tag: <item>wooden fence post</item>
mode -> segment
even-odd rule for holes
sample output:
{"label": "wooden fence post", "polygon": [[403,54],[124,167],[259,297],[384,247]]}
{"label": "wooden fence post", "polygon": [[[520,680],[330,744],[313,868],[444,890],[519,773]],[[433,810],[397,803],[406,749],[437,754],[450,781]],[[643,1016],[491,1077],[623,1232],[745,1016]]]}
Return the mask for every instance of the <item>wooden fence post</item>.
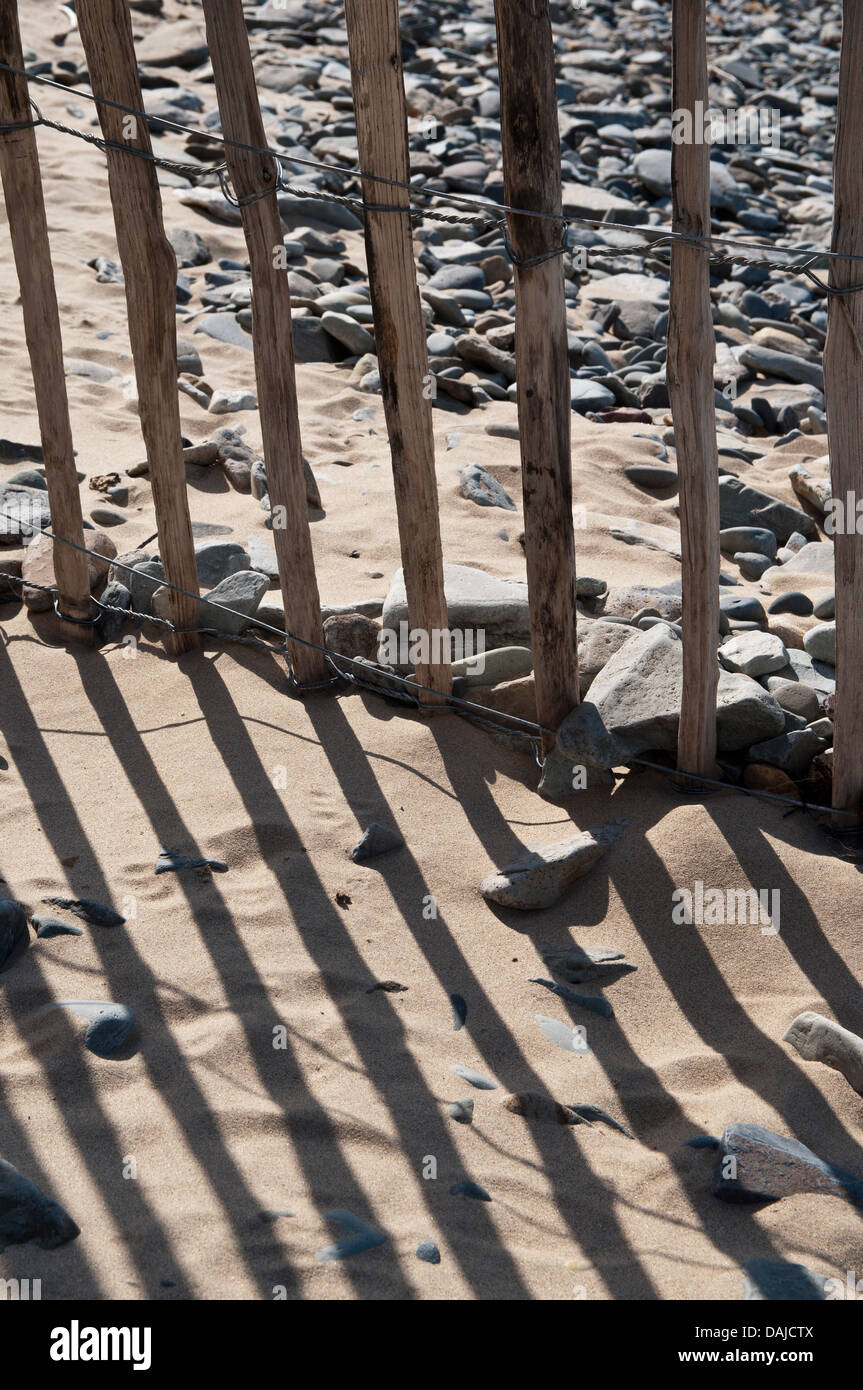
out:
{"label": "wooden fence post", "polygon": [[[295,375],[290,289],[285,265],[276,262],[284,241],[275,194],[277,165],[272,157],[225,145],[225,158],[238,201],[272,188],[272,194],[242,206],[242,221],[249,256],[252,285],[252,332],[264,454],[271,503],[285,511],[286,527],[272,527],[288,631],[323,647],[322,619],[307,509]],[[227,139],[261,147],[267,145],[241,0],[204,0],[203,8],[223,132]],[[288,652],[298,682],[322,681],[333,674],[323,653],[288,641]]]}
{"label": "wooden fence post", "polygon": [[[362,180],[366,203],[396,205],[405,213],[365,211],[365,236],[376,345],[392,462],[400,541],[410,626],[426,633],[431,644],[434,631],[448,628],[438,507],[431,400],[428,396],[429,371],[425,330],[415,272],[408,189],[380,181],[385,178],[408,184],[410,177],[406,103],[403,84],[398,0],[345,0],[345,5],[360,166],[370,174]],[[451,668],[447,653],[441,663],[417,664],[417,681],[443,694],[451,692]]]}
{"label": "wooden fence post", "polygon": [[[194,594],[199,592],[182,451],[177,380],[176,305],[177,259],[164,231],[160,196],[155,167],[150,160],[128,153],[132,148],[152,153],[146,122],[101,102],[98,111],[103,137],[121,148],[105,151],[119,253],[124,275],[130,341],[136,374],[142,432],[149,463],[161,557],[168,582]],[[79,0],[76,11],[94,95],[143,111],[143,106],[129,10],[125,0]],[[170,602],[170,619],[180,627],[193,628],[198,622],[198,601],[172,592]],[[198,636],[187,633],[174,635],[170,644],[176,655],[198,644]]]}
{"label": "wooden fence post", "polygon": [[[718,466],[713,379],[715,344],[709,292],[709,258],[706,250],[675,242],[671,251],[667,376],[678,464],[682,563],[683,690],[678,742],[678,769],[693,774],[715,776],[720,567]],[[691,141],[672,144],[673,231],[703,237],[710,236],[710,147],[696,127],[696,111],[709,107],[705,0],[672,0],[672,109],[691,113]]]}
{"label": "wooden fence post", "polygon": [[[500,84],[501,131],[506,202],[553,215],[549,218],[508,216],[515,267],[516,303],[516,354],[526,560],[538,722],[555,730],[579,701],[570,434],[571,414],[569,364],[562,256],[553,254],[533,265],[518,264],[546,256],[560,246],[563,233],[560,154],[553,41],[548,0],[495,0]],[[554,743],[553,735],[542,736],[545,752]]]}
{"label": "wooden fence post", "polygon": [[[834,533],[836,652],[837,681],[833,741],[833,806],[859,812],[863,803],[863,549],[863,542],[854,529],[854,507],[846,515],[845,529]],[[832,495],[845,501],[847,493],[863,498],[863,348],[863,300],[859,294],[830,297],[828,331],[823,358]],[[857,0],[844,0],[834,164],[834,210],[832,250],[845,256],[863,256],[863,8]],[[863,282],[863,261],[831,260],[830,287],[843,288]]]}
{"label": "wooden fence post", "polygon": [[[51,260],[35,130],[25,124],[34,119],[26,79],[9,72],[0,72],[0,125],[22,125],[18,130],[0,131],[0,168],[12,246],[18,275],[27,346],[33,375],[53,533],[80,546],[84,544],[81,506],[65,382],[60,323]],[[86,555],[55,540],[53,560],[61,610],[82,623],[62,623],[63,637],[91,644],[94,629],[85,621],[93,615]],[[16,0],[0,0],[0,60],[13,67],[24,68]]]}

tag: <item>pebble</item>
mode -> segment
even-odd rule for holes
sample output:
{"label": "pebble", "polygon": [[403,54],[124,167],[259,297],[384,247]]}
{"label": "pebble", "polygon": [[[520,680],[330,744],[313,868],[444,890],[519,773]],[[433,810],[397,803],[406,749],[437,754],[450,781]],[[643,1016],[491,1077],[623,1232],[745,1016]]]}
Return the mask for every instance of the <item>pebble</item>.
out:
{"label": "pebble", "polygon": [[224,414],[248,410],[257,410],[257,400],[253,392],[241,389],[214,390],[209,400],[209,412],[216,414]]}
{"label": "pebble", "polygon": [[557,1046],[565,1051],[583,1054],[590,1050],[583,1030],[578,1031],[552,1018],[537,1014],[536,1019],[544,1035]]}
{"label": "pebble", "polygon": [[50,1003],[37,1010],[36,1015],[57,1008],[68,1008],[70,1012],[87,1020],[88,1025],[84,1035],[84,1043],[88,1050],[101,1057],[110,1057],[122,1046],[127,1039],[135,1022],[135,1013],[129,1006],[112,1002],[75,1000],[63,1000]]}
{"label": "pebble", "polygon": [[516,511],[515,503],[499,482],[488,471],[477,464],[468,464],[462,471],[459,491],[464,498],[484,507],[495,507],[510,511]]}
{"label": "pebble", "polygon": [[821,596],[814,602],[813,611],[815,616],[820,619],[825,621],[834,619],[835,615],[835,596],[833,592]]}
{"label": "pebble", "polygon": [[497,1084],[474,1070],[459,1064],[451,1066],[450,1070],[476,1088],[482,1090],[488,1090],[497,1089]]}
{"label": "pebble", "polygon": [[486,901],[503,907],[521,910],[534,910],[548,906],[557,901],[577,879],[584,875],[620,836],[629,821],[619,818],[601,827],[579,833],[565,840],[532,849],[523,859],[510,864],[484,879],[479,889]]}
{"label": "pebble", "polygon": [[48,939],[58,936],[64,935],[83,936],[82,930],[57,918],[47,915],[34,915],[30,919],[32,925],[36,931],[37,937],[41,939]]}
{"label": "pebble", "polygon": [[223,861],[213,860],[205,858],[190,859],[163,846],[155,865],[155,874],[159,875],[169,872],[177,872],[182,869],[193,869],[206,868],[221,873],[228,871],[228,865]]}
{"label": "pebble", "polygon": [[80,919],[92,925],[107,927],[115,927],[125,924],[126,919],[113,909],[87,899],[70,899],[58,896],[43,897],[42,901],[49,905],[70,911]]}
{"label": "pebble", "polygon": [[73,1240],[81,1233],[76,1223],[60,1205],[40,1191],[34,1184],[7,1161],[0,1159],[0,1255],[11,1245],[36,1242],[41,1249],[52,1250]]}
{"label": "pebble", "polygon": [[558,984],[553,981],[537,977],[531,978],[529,982],[539,984],[565,1000],[595,1013],[604,1018],[609,1018],[613,1016],[613,1009],[610,1003],[600,996],[585,996],[563,985]]}
{"label": "pebble", "polygon": [[450,1194],[469,1198],[486,1202],[490,1202],[492,1199],[489,1193],[481,1185],[469,1180],[465,1180],[455,1184],[450,1187]]}
{"label": "pebble", "polygon": [[629,1138],[634,1140],[634,1135],[623,1125],[604,1110],[595,1104],[584,1102],[573,1102],[569,1108],[582,1119],[591,1124],[601,1123],[606,1125]]}
{"label": "pebble", "polygon": [[447,1114],[457,1122],[463,1124],[472,1124],[474,1109],[474,1100],[469,1098],[463,1100],[452,1102],[447,1105]]}
{"label": "pebble", "polygon": [[467,1016],[467,1006],[466,1002],[462,996],[458,994],[449,995],[452,1012],[453,1031],[458,1031],[464,1026]]}
{"label": "pebble", "polygon": [[783,1197],[799,1193],[831,1194],[849,1199],[857,1208],[863,1208],[863,1182],[851,1173],[823,1160],[794,1138],[778,1135],[754,1123],[734,1123],[724,1130],[719,1146],[712,1191],[715,1196],[732,1203],[761,1203],[778,1201]]}
{"label": "pebble", "polygon": [[832,666],[836,665],[836,625],[834,621],[819,624],[806,632],[803,639],[806,652],[815,660],[824,662]]}
{"label": "pebble", "polygon": [[799,591],[792,591],[778,595],[770,604],[767,610],[769,614],[789,613],[798,616],[810,616],[813,611],[813,604],[811,599],[805,594]]}
{"label": "pebble", "polygon": [[373,821],[365,831],[361,839],[351,852],[351,857],[355,862],[359,863],[404,846],[404,839],[398,831]]}
{"label": "pebble", "polygon": [[335,1222],[345,1229],[345,1233],[335,1243],[316,1252],[314,1258],[320,1262],[330,1262],[352,1257],[364,1253],[385,1243],[387,1237],[374,1230],[365,1222],[346,1209],[336,1209],[324,1213],[324,1219]]}
{"label": "pebble", "polygon": [[436,1265],[441,1262],[441,1256],[438,1247],[431,1241],[423,1241],[418,1246],[415,1253],[417,1258],[424,1262]]}

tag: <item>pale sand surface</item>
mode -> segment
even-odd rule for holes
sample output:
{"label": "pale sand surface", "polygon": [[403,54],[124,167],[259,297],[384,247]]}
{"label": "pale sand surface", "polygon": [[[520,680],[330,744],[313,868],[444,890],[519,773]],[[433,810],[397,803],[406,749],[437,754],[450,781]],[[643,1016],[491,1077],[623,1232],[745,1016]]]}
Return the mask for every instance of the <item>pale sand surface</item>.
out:
{"label": "pale sand surface", "polygon": [[[863,1269],[862,1217],[836,1199],[801,1195],[760,1211],[723,1205],[710,1194],[713,1154],[679,1147],[734,1120],[760,1122],[861,1173],[862,1102],[838,1074],[800,1061],[780,1038],[795,1014],[812,1008],[862,1032],[860,877],[807,817],[727,792],[693,805],[650,773],[571,803],[578,829],[620,813],[634,818],[625,838],[559,906],[540,914],[493,914],[478,894],[479,881],[527,842],[563,838],[573,821],[535,794],[536,766],[452,715],[423,721],[370,696],[289,698],[282,665],[267,655],[230,645],[172,662],[146,641],[133,661],[118,647],[79,653],[52,646],[51,624],[6,604],[0,615],[0,869],[10,893],[36,910],[43,895],[89,896],[127,911],[127,927],[38,942],[0,980],[0,1154],[63,1204],[82,1228],[79,1240],[53,1253],[20,1246],[0,1257],[0,1276],[42,1278],[44,1298],[272,1298],[283,1287],[289,1298],[739,1299],[741,1262],[755,1257],[795,1259],[828,1276]],[[319,479],[326,515],[312,526],[322,601],[333,604],[382,596],[400,559],[381,399],[352,390],[338,367],[298,368],[304,446]],[[102,154],[45,131],[39,137],[66,353],[131,372],[122,288],[96,283],[88,258],[116,255]],[[434,413],[445,559],[521,579],[520,515],[475,507],[458,496],[456,469],[475,459],[491,470],[519,502],[517,442],[487,436],[486,423],[516,419],[513,405]],[[622,468],[658,453],[645,425],[596,425],[573,415],[574,502],[603,513],[673,525],[671,507],[628,483]],[[138,419],[118,384],[67,378],[79,469],[89,475],[125,470],[144,456]],[[568,941],[619,948],[639,968],[606,988],[616,1014],[609,1022],[570,1007],[527,979],[546,974],[537,946]],[[0,434],[35,444],[39,435],[14,273],[7,253],[0,264]],[[714,887],[781,890],[781,928],[672,926],[671,893],[699,879]],[[106,998],[132,1005],[140,1022],[140,1050],[128,1060],[100,1060],[82,1048],[83,1023],[55,1010],[36,1025],[27,1015],[49,999]],[[580,571],[616,583],[669,581],[680,573],[672,556],[618,542],[592,523],[576,536]],[[512,1089],[600,1104],[636,1134],[530,1124],[498,1106]],[[258,503],[229,489],[220,472],[189,469],[192,516],[270,541]],[[341,1264],[313,1258],[339,1234],[323,1213],[345,1207],[389,1237],[381,1248]],[[253,386],[252,354],[193,333],[211,386]],[[245,258],[241,234],[174,203],[165,189],[166,225],[199,229],[218,256]],[[824,453],[819,441],[803,440],[747,470],[747,479],[792,501],[787,464]],[[348,853],[373,818],[399,826],[407,847],[370,867],[353,865]],[[228,861],[225,876],[153,875],[159,845]],[[110,533],[122,551],[155,532],[147,478],[131,481],[130,521]],[[221,424],[242,423],[259,446],[257,413],[216,418],[181,395],[182,430],[197,443]],[[570,1057],[542,1036],[536,1013],[587,1025],[590,1055]],[[497,1092],[472,1091],[449,1068],[470,1065],[497,1081]],[[450,1196],[450,1185],[469,1177],[490,1191],[490,1205]],[[472,1093],[475,1124],[455,1125],[444,1106]],[[448,993],[468,1001],[467,1027],[453,1033]],[[420,1264],[413,1251],[424,1238],[440,1245],[441,1265]],[[25,45],[57,23],[38,5]],[[65,94],[43,91],[43,109],[64,119]],[[406,993],[366,992],[381,980],[398,980]],[[422,916],[426,894],[440,904],[436,921]],[[350,257],[362,261],[361,238],[348,234]],[[278,1026],[287,1028],[287,1048],[272,1047]],[[85,514],[99,498],[82,483]]]}

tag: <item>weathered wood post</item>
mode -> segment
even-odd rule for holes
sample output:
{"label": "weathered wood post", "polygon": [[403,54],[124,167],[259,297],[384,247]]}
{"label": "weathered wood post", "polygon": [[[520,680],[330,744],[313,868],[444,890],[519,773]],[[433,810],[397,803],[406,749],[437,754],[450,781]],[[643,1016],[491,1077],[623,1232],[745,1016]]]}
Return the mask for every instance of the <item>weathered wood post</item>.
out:
{"label": "weathered wood post", "polygon": [[[683,687],[677,765],[682,772],[715,776],[720,567],[718,466],[713,381],[715,346],[709,291],[709,255],[705,249],[676,242],[672,245],[667,367],[667,380],[673,420],[679,479],[683,609]],[[710,148],[696,124],[696,113],[709,107],[705,0],[674,0],[672,15],[672,104],[674,113],[689,113],[673,124],[672,165],[673,231],[701,237],[710,236]]]}
{"label": "weathered wood post", "polygon": [[[52,522],[54,534],[81,547],[85,542],[66,389],[60,323],[51,259],[36,138],[26,79],[4,70],[0,74],[0,125],[19,127],[0,131],[0,166],[9,228],[20,288],[25,334],[32,370]],[[86,620],[96,615],[90,594],[86,555],[55,540],[53,558],[60,610],[79,622],[62,623],[63,637],[92,644],[93,629]],[[0,0],[0,60],[12,67],[24,68],[16,0]]]}
{"label": "weathered wood post", "polygon": [[[155,167],[150,160],[129,154],[130,148],[152,153],[146,122],[101,102],[98,111],[103,137],[120,148],[106,150],[109,182],[119,253],[124,275],[130,341],[136,374],[142,432],[149,464],[162,562],[168,582],[197,595],[198,585],[183,459],[177,383],[176,300],[177,259],[164,231],[160,196]],[[121,0],[79,0],[76,11],[94,95],[142,111],[143,105],[128,6]],[[197,600],[172,592],[170,602],[170,619],[180,627],[193,628],[198,622]],[[173,636],[171,646],[176,655],[198,644],[197,635],[186,633]]]}
{"label": "weathered wood post", "polygon": [[[271,503],[284,511],[286,525],[272,527],[288,631],[323,647],[322,620],[306,501],[291,322],[291,297],[285,263],[278,258],[284,242],[275,194],[277,171],[275,159],[227,144],[225,157],[236,197],[240,201],[252,283],[252,332],[264,454]],[[266,142],[241,0],[204,0],[203,7],[223,133],[227,139],[262,148]],[[288,652],[298,682],[325,680],[332,672],[323,653],[289,641]],[[242,200],[271,188],[272,194],[244,204]]]}
{"label": "weathered wood post", "polygon": [[[855,508],[846,509],[845,526],[834,534],[836,650],[837,679],[833,750],[833,806],[859,812],[863,803],[863,552],[863,540],[854,530]],[[863,493],[863,300],[860,293],[830,297],[828,331],[823,358],[832,494],[844,502],[850,492],[858,502]],[[834,210],[832,250],[844,256],[863,256],[863,8],[858,0],[844,0],[834,163]],[[829,285],[837,290],[863,281],[863,262],[836,258],[831,261]]]}
{"label": "weathered wood post", "polygon": [[[506,202],[552,215],[548,218],[508,215],[510,240],[515,260],[516,312],[515,342],[527,577],[538,720],[554,730],[579,701],[576,631],[576,595],[572,504],[570,379],[562,257],[558,254],[563,235],[560,152],[553,42],[548,0],[495,0],[500,84],[501,131]],[[553,735],[542,735],[545,752],[554,743]]]}
{"label": "weathered wood post", "polygon": [[[363,179],[363,197],[369,205],[384,204],[404,208],[404,212],[366,210],[365,237],[378,362],[391,452],[401,551],[411,629],[423,631],[432,644],[434,632],[448,629],[438,508],[431,401],[428,397],[429,372],[424,323],[414,265],[408,189],[380,181],[390,179],[408,185],[410,177],[407,117],[402,71],[398,0],[346,0],[345,5],[360,166],[370,174]],[[416,681],[444,694],[452,689],[448,653],[437,663],[433,660],[416,666]],[[423,702],[434,703],[434,697],[426,695]]]}

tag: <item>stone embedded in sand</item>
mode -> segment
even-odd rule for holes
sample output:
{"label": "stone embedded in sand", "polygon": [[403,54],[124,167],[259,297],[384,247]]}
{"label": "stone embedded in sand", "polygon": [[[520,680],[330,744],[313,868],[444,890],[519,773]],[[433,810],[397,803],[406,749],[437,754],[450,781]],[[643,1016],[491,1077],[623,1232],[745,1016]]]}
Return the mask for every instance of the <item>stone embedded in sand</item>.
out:
{"label": "stone embedded in sand", "polygon": [[497,1089],[497,1084],[472,1069],[459,1064],[451,1066],[450,1070],[455,1074],[459,1076],[477,1089],[486,1090]]}
{"label": "stone embedded in sand", "polygon": [[584,875],[620,836],[629,820],[618,818],[603,826],[585,831],[558,842],[528,851],[524,859],[505,866],[498,872],[487,877],[481,885],[481,892],[486,901],[517,910],[534,910],[553,905],[578,878]]}
{"label": "stone embedded in sand", "polygon": [[743,1301],[818,1301],[827,1299],[828,1276],[820,1275],[797,1263],[753,1259],[746,1262],[743,1267]]}
{"label": "stone embedded in sand", "polygon": [[163,846],[155,865],[155,874],[159,875],[168,872],[176,872],[182,869],[191,868],[208,868],[215,872],[223,873],[228,871],[228,866],[226,862],[202,858],[190,859]]}
{"label": "stone embedded in sand", "polygon": [[330,1262],[350,1257],[377,1247],[386,1242],[387,1237],[375,1231],[363,1221],[345,1209],[335,1209],[324,1214],[325,1219],[339,1223],[348,1232],[334,1244],[316,1252],[315,1259],[321,1262]]}
{"label": "stone embedded in sand", "polygon": [[459,491],[462,497],[484,507],[494,507],[510,511],[516,511],[516,505],[500,483],[486,469],[475,463],[470,463],[463,469]]}
{"label": "stone embedded in sand", "polygon": [[563,1050],[583,1054],[590,1051],[586,1038],[585,1030],[581,1027],[574,1029],[552,1018],[537,1014],[536,1019],[542,1031],[547,1038]]}
{"label": "stone embedded in sand", "polygon": [[85,1047],[99,1057],[109,1057],[120,1048],[128,1036],[135,1022],[135,1013],[129,1006],[112,1002],[88,1000],[62,1000],[50,1003],[37,1010],[36,1015],[58,1008],[67,1008],[75,1015],[87,1019],[88,1025],[84,1037]]}
{"label": "stone embedded in sand", "polygon": [[544,944],[540,948],[543,961],[553,973],[572,983],[582,983],[595,978],[607,983],[623,974],[633,972],[637,967],[625,961],[623,952],[601,947],[584,950],[575,943],[570,943],[567,947],[559,948]]}
{"label": "stone embedded in sand", "polygon": [[83,932],[78,928],[49,915],[34,915],[29,920],[36,931],[37,937],[41,939],[49,939],[57,936],[66,935],[82,936]]}
{"label": "stone embedded in sand", "polygon": [[76,916],[92,925],[107,927],[114,927],[124,924],[126,919],[114,910],[87,899],[70,899],[57,896],[53,897],[45,897],[41,900],[49,905],[71,911]]}
{"label": "stone embedded in sand", "polygon": [[590,1124],[603,1123],[631,1139],[635,1138],[629,1130],[600,1107],[595,1104],[575,1101],[568,1107],[584,1121]]}
{"label": "stone embedded in sand", "polygon": [[3,897],[0,901],[0,969],[4,966],[20,943],[29,940],[26,913],[18,902]]}
{"label": "stone embedded in sand", "polygon": [[446,1108],[449,1116],[459,1123],[468,1125],[472,1123],[474,1108],[474,1100],[469,1098],[449,1103]]}
{"label": "stone embedded in sand", "polygon": [[720,1141],[712,1189],[715,1196],[732,1203],[774,1202],[797,1193],[818,1193],[846,1198],[863,1209],[863,1183],[854,1174],[823,1160],[797,1140],[771,1132],[757,1124],[738,1123],[727,1126]]}
{"label": "stone embedded in sand", "polygon": [[486,1202],[492,1201],[490,1194],[482,1187],[478,1184],[470,1180],[466,1180],[455,1184],[450,1189],[450,1194],[462,1196]]}
{"label": "stone embedded in sand", "polygon": [[358,863],[399,848],[404,845],[404,841],[399,832],[389,827],[373,822],[369,826],[364,833],[360,841],[351,852],[351,858]]}
{"label": "stone embedded in sand", "polygon": [[564,801],[584,790],[598,786],[613,786],[614,780],[611,769],[626,762],[626,750],[606,727],[592,701],[582,701],[564,720],[557,732],[555,745],[545,757],[538,792],[548,800]]}
{"label": "stone embedded in sand", "polygon": [[613,1016],[613,1009],[610,1003],[600,996],[585,996],[565,986],[543,978],[533,977],[528,982],[539,984],[566,1001],[595,1013],[604,1018],[609,1018]]}
{"label": "stone embedded in sand", "polygon": [[784,1035],[783,1040],[789,1042],[804,1060],[817,1061],[840,1072],[858,1094],[863,1095],[863,1038],[844,1028],[837,1023],[813,1011],[805,1011],[795,1018]]}
{"label": "stone embedded in sand", "polygon": [[506,1095],[500,1103],[503,1108],[524,1118],[564,1125],[576,1125],[583,1121],[569,1108],[542,1094],[529,1092]]}
{"label": "stone embedded in sand", "polygon": [[0,1255],[8,1246],[36,1241],[41,1249],[54,1249],[76,1238],[80,1232],[77,1225],[61,1206],[43,1193],[11,1164],[0,1158]]}
{"label": "stone embedded in sand", "polygon": [[432,1264],[439,1264],[441,1260],[440,1252],[437,1246],[431,1241],[423,1241],[417,1248],[416,1252],[416,1257],[422,1261]]}
{"label": "stone embedded in sand", "polygon": [[453,1031],[458,1031],[464,1026],[467,1016],[467,1003],[461,995],[457,994],[450,994],[450,999],[453,1023]]}

